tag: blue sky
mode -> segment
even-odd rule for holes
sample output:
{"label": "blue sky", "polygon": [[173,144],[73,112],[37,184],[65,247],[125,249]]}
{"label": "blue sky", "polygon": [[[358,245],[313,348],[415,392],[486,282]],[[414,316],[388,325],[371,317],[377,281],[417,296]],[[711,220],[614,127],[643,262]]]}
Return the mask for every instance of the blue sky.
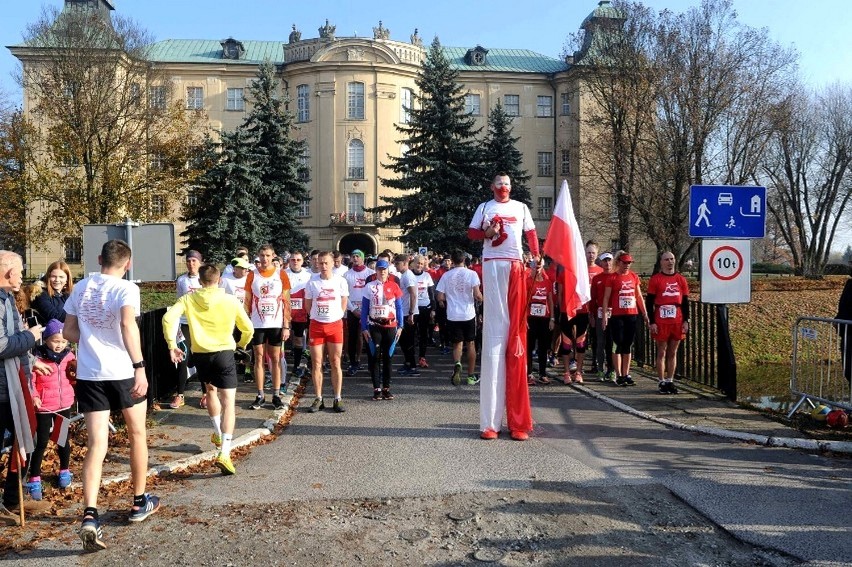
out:
{"label": "blue sky", "polygon": [[[464,47],[480,44],[485,47],[524,48],[560,58],[567,38],[597,5],[597,0],[574,0],[521,2],[505,0],[477,1],[431,0],[422,4],[392,3],[385,0],[360,0],[354,3],[335,0],[312,0],[305,2],[274,0],[204,0],[200,2],[185,0],[113,0],[117,12],[132,18],[150,31],[156,39],[224,39],[231,36],[241,40],[286,40],[293,24],[301,30],[303,38],[317,37],[317,29],[329,18],[339,36],[372,36],[372,29],[381,20],[391,31],[391,39],[406,41],[416,27],[426,43],[437,34],[444,45]],[[837,82],[852,84],[852,23],[848,0],[732,0],[741,22],[753,27],[765,27],[776,41],[796,48],[801,55],[800,72],[806,84],[818,87]],[[27,25],[37,19],[43,6],[62,7],[63,0],[0,0],[3,18],[0,28],[0,45],[7,46],[19,43]],[[15,102],[20,101],[20,91],[11,76],[18,63],[6,48],[0,48],[0,92],[4,92]],[[666,9],[679,12],[698,4],[698,0],[644,0],[645,4],[659,10]],[[840,237],[845,242],[852,242],[852,227]]]}

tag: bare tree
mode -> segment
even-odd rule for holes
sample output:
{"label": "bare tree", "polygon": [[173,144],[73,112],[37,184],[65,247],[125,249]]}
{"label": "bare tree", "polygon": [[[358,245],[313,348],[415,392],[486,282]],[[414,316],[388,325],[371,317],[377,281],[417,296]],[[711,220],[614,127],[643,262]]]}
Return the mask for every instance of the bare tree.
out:
{"label": "bare tree", "polygon": [[141,220],[155,220],[168,217],[175,204],[185,196],[185,188],[199,172],[192,167],[192,157],[201,140],[205,117],[197,111],[185,111],[179,101],[169,104],[169,82],[147,59],[151,36],[131,20],[86,10],[47,10],[28,28],[23,45],[11,49],[25,63],[18,80],[30,99],[26,117],[31,125],[25,155],[27,201],[31,203],[30,237],[37,243],[67,236],[79,236],[82,224],[113,222],[128,216]]}
{"label": "bare tree", "polygon": [[23,251],[26,241],[26,201],[23,180],[23,152],[25,147],[26,127],[20,109],[14,107],[7,96],[0,91],[0,248]]}
{"label": "bare tree", "polygon": [[829,258],[830,248],[840,222],[847,217],[852,190],[852,88],[847,85],[834,85],[818,93],[808,93],[800,86],[783,103],[778,104],[772,116],[774,130],[771,151],[763,169],[763,177],[770,192],[768,203],[770,213],[777,221],[783,240],[789,248],[795,273],[809,277],[821,278]]}

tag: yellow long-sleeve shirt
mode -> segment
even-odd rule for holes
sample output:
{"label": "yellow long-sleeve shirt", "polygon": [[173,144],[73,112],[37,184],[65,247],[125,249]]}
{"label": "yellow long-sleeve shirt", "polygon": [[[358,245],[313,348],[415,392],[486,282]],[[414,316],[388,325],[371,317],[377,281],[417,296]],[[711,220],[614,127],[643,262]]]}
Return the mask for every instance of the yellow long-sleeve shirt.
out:
{"label": "yellow long-sleeve shirt", "polygon": [[181,316],[185,315],[187,319],[194,352],[207,353],[234,350],[237,345],[233,337],[233,329],[235,325],[241,332],[239,346],[244,349],[252,339],[254,328],[242,305],[235,296],[226,294],[224,289],[217,287],[205,287],[195,292],[182,296],[173,306],[169,308],[163,318],[163,331],[169,350],[177,347],[176,339]]}

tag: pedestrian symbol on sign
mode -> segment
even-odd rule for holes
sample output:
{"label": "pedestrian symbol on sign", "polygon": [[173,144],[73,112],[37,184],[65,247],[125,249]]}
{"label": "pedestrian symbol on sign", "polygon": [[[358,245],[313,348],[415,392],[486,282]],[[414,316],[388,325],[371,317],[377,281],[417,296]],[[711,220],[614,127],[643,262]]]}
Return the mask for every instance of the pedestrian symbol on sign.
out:
{"label": "pedestrian symbol on sign", "polygon": [[707,228],[712,226],[709,220],[709,215],[710,213],[709,208],[707,205],[707,199],[703,199],[702,203],[698,206],[697,210],[698,218],[695,223],[695,226],[698,227],[702,221],[706,224]]}

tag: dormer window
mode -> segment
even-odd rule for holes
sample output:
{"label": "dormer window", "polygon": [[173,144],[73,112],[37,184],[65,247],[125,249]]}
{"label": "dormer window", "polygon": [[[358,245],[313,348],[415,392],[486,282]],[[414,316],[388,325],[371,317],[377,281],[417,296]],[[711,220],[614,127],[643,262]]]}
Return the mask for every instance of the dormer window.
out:
{"label": "dormer window", "polygon": [[219,43],[222,47],[222,59],[238,60],[242,59],[245,53],[244,47],[242,43],[232,38],[229,38]]}
{"label": "dormer window", "polygon": [[483,66],[487,64],[487,56],[488,50],[478,45],[476,47],[468,50],[465,56],[465,61],[468,65],[475,66]]}

